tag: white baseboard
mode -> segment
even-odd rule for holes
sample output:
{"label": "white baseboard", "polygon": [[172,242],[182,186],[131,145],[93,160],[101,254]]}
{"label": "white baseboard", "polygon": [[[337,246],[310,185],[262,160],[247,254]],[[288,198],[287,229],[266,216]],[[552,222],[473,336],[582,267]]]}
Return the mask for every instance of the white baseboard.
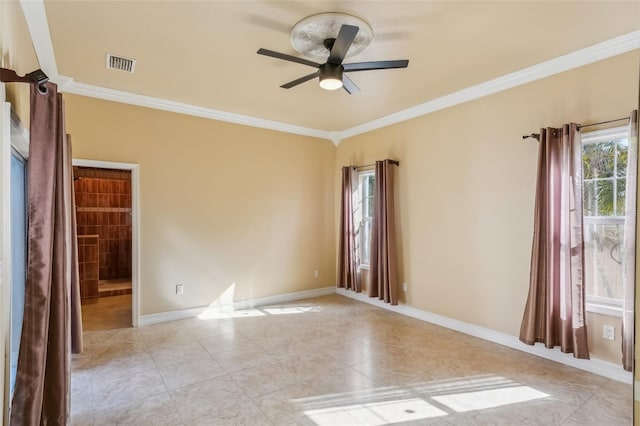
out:
{"label": "white baseboard", "polygon": [[515,336],[472,324],[435,314],[405,305],[392,306],[376,298],[372,298],[362,293],[357,293],[337,287],[336,293],[343,296],[374,305],[378,307],[457,331],[505,346],[590,372],[607,377],[628,384],[634,383],[632,373],[624,370],[621,365],[593,358],[589,360],[578,359],[569,354],[562,353],[559,348],[547,349],[541,343],[533,346],[524,344]]}
{"label": "white baseboard", "polygon": [[224,312],[243,309],[250,309],[259,306],[271,305],[281,303],[333,294],[335,294],[335,286],[321,288],[277,295],[236,301],[229,305],[217,305],[215,306],[207,305],[152,314],[142,315],[139,319],[139,326],[143,326],[195,317],[206,311],[209,312],[213,310]]}

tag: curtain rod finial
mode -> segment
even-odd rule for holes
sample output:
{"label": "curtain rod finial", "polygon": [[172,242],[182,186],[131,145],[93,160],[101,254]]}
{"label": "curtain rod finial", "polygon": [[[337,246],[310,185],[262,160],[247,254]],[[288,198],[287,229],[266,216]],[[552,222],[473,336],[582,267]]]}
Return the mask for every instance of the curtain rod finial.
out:
{"label": "curtain rod finial", "polygon": [[522,138],[524,140],[528,138],[533,138],[539,141],[540,135],[541,134],[533,133],[529,135],[523,135]]}
{"label": "curtain rod finial", "polygon": [[49,80],[49,78],[40,68],[22,77],[18,76],[16,72],[10,69],[0,68],[0,81],[7,83],[36,83],[38,90],[41,94],[47,94],[47,88],[45,85]]}

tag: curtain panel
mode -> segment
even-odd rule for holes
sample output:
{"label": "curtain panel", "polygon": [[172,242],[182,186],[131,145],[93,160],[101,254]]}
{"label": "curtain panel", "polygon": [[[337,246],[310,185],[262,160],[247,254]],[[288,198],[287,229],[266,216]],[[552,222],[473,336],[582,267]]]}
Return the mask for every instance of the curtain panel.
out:
{"label": "curtain panel", "polygon": [[372,220],[371,243],[370,275],[369,296],[378,298],[393,305],[398,305],[398,281],[395,220],[394,193],[394,164],[398,163],[390,160],[376,161],[375,172],[375,182],[374,211]]}
{"label": "curtain panel", "polygon": [[634,306],[636,255],[637,183],[638,139],[638,110],[633,110],[630,115],[629,125],[628,154],[626,176],[625,199],[624,244],[623,269],[623,306],[622,339],[622,363],[625,370],[633,371],[634,349]]}
{"label": "curtain panel", "polygon": [[45,94],[40,93],[36,86],[31,86],[31,114],[28,168],[28,258],[23,327],[19,353],[15,390],[12,402],[10,424],[14,425],[67,424],[70,418],[69,401],[71,346],[77,352],[82,351],[82,335],[78,281],[77,243],[74,237],[75,209],[73,202],[73,192],[70,143],[65,132],[62,95],[58,94],[56,84],[47,83]]}
{"label": "curtain panel", "polygon": [[356,247],[356,231],[353,210],[354,212],[353,195],[354,191],[357,191],[357,174],[355,168],[351,166],[342,167],[341,202],[339,245],[338,276],[338,287],[359,292],[361,291],[361,286],[360,275],[358,269],[359,265]]}
{"label": "curtain panel", "polygon": [[563,352],[569,352],[578,358],[589,359],[585,312],[585,291],[583,279],[584,263],[582,204],[583,197],[582,184],[582,150],[580,133],[575,123],[564,125],[561,129],[551,128],[541,129],[540,134],[537,182],[534,217],[534,224],[529,291],[520,332],[520,340],[527,344],[542,342],[548,349],[559,345]]}

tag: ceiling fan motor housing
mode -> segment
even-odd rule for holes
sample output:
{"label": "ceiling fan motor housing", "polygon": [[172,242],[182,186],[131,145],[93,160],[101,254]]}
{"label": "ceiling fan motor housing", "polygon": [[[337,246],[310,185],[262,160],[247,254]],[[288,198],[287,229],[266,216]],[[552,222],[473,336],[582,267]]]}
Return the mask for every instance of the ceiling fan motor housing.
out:
{"label": "ceiling fan motor housing", "polygon": [[329,79],[334,79],[342,81],[343,74],[344,68],[342,65],[337,65],[329,63],[325,63],[319,67],[320,73],[320,80]]}

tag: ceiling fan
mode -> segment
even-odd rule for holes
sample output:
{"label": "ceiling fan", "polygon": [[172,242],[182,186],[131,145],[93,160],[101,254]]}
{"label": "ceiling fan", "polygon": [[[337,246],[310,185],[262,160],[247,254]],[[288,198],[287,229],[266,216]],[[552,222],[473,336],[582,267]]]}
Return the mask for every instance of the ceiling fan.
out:
{"label": "ceiling fan", "polygon": [[360,91],[356,84],[345,74],[350,72],[397,68],[407,68],[409,60],[375,61],[344,64],[342,63],[359,30],[358,26],[343,24],[336,38],[328,38],[323,41],[323,45],[330,53],[326,63],[322,64],[313,61],[266,49],[260,48],[257,53],[263,55],[298,63],[316,68],[316,71],[280,86],[285,89],[289,89],[319,76],[319,84],[321,88],[328,90],[335,90],[343,87],[350,95]]}

